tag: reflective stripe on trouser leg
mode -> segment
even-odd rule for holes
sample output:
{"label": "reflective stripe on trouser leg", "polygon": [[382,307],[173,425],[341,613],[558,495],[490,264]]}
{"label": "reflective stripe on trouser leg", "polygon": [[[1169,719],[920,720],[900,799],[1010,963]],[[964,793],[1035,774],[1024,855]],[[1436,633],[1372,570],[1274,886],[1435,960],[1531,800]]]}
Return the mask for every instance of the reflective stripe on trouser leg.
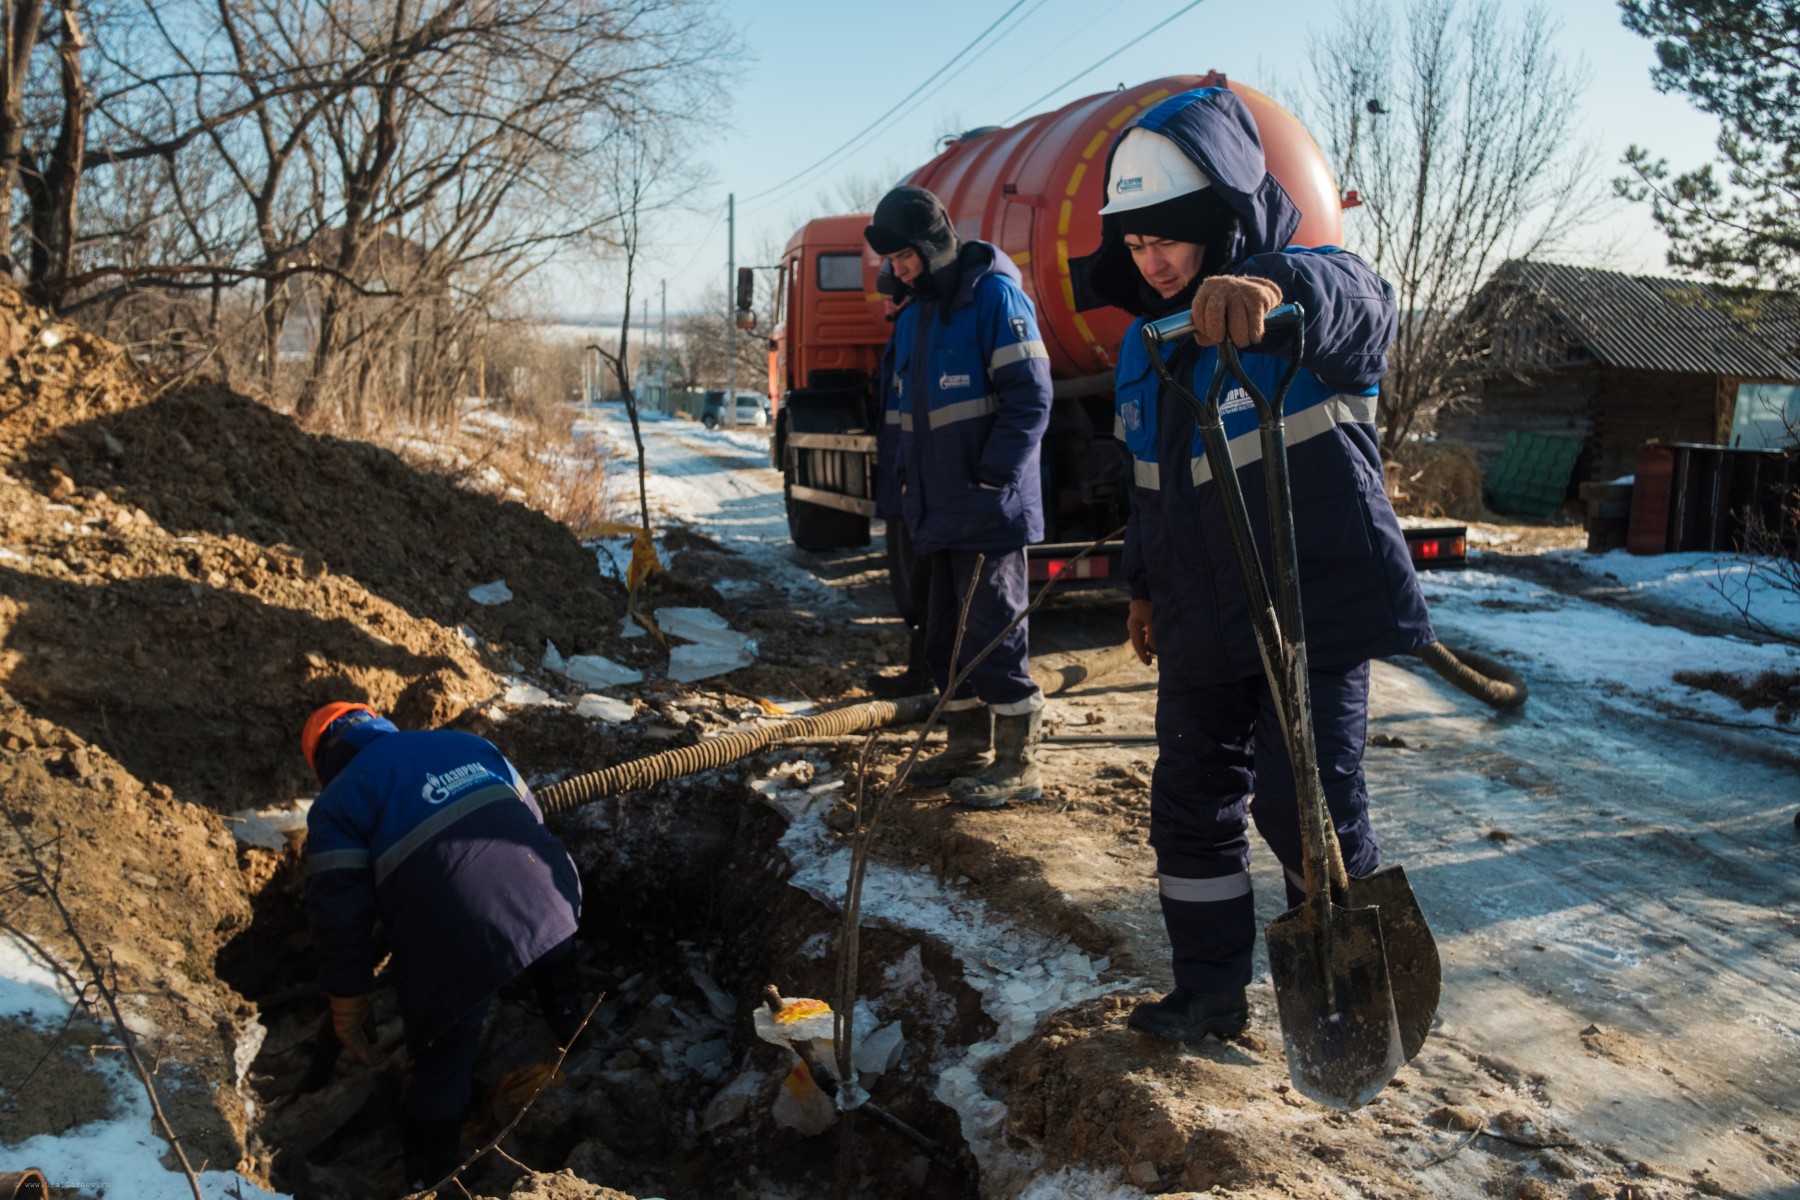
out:
{"label": "reflective stripe on trouser leg", "polygon": [[1193,683],[1172,672],[1161,676],[1156,717],[1159,753],[1152,779],[1150,841],[1157,854],[1162,909],[1171,944],[1175,984],[1213,993],[1248,985],[1256,933],[1250,881],[1247,803],[1251,782],[1256,701],[1255,685],[1236,680],[1217,684]]}
{"label": "reflective stripe on trouser leg", "polygon": [[[1361,764],[1366,740],[1370,666],[1366,663],[1345,672],[1311,671],[1309,677],[1314,733],[1321,779],[1348,873],[1355,878],[1367,875],[1380,866],[1379,844],[1368,817],[1369,800]],[[1298,823],[1298,803],[1287,750],[1267,687],[1263,687],[1255,758],[1256,798],[1250,809],[1258,831],[1283,863],[1286,875],[1289,907],[1302,901],[1304,872]]]}
{"label": "reflective stripe on trouser leg", "polygon": [[[964,664],[982,652],[1028,605],[1028,587],[1025,552],[1021,549],[987,552],[969,609],[960,653]],[[929,575],[925,630],[925,655],[934,680],[941,692],[951,677],[950,661],[964,597],[974,576],[977,551],[944,550],[923,557]],[[1021,621],[953,694],[954,701],[976,697],[991,704],[1015,704],[1032,696],[1038,689],[1030,677],[1027,653],[1027,621]]]}

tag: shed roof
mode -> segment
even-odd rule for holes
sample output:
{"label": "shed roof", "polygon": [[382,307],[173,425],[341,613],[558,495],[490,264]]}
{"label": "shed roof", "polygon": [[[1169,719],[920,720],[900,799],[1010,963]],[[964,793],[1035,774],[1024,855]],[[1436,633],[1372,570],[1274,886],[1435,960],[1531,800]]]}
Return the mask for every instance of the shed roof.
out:
{"label": "shed roof", "polygon": [[1515,259],[1503,265],[1470,306],[1472,311],[1493,311],[1505,300],[1524,301],[1502,307],[1483,367],[1490,370],[1520,370],[1592,363],[1614,368],[1800,382],[1800,299],[1791,294]]}

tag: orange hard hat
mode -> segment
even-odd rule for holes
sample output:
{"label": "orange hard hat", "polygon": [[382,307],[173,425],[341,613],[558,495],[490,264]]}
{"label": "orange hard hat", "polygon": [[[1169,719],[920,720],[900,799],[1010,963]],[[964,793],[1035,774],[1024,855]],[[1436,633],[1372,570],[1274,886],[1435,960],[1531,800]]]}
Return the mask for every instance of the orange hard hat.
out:
{"label": "orange hard hat", "polygon": [[315,753],[323,734],[330,725],[347,714],[358,711],[366,712],[373,716],[379,716],[365,703],[340,701],[326,704],[313,712],[306,721],[301,736],[301,748],[309,767],[316,771]]}

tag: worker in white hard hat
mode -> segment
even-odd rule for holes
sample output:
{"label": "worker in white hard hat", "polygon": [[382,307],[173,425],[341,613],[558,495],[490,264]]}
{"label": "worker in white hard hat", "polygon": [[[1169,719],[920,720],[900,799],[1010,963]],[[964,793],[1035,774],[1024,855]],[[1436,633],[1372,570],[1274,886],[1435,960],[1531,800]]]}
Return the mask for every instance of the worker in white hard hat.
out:
{"label": "worker in white hard hat", "polygon": [[[1406,545],[1383,486],[1376,415],[1378,385],[1399,320],[1391,287],[1357,257],[1335,247],[1291,247],[1301,214],[1266,167],[1254,120],[1226,88],[1203,88],[1166,99],[1122,133],[1109,155],[1100,249],[1072,264],[1079,307],[1119,306],[1137,317],[1120,347],[1115,384],[1116,428],[1125,456],[1131,510],[1122,565],[1132,591],[1126,632],[1145,663],[1160,659],[1156,724],[1159,751],[1151,786],[1150,841],[1157,854],[1160,900],[1172,949],[1173,991],[1132,1011],[1131,1027],[1171,1042],[1234,1034],[1246,1027],[1255,932],[1247,835],[1251,819],[1284,867],[1290,906],[1303,899],[1298,802],[1282,728],[1264,675],[1226,522],[1193,415],[1159,380],[1139,333],[1143,321],[1191,309],[1197,334],[1163,351],[1170,373],[1204,395],[1224,340],[1244,350],[1243,367],[1267,394],[1288,365],[1286,334],[1264,339],[1263,316],[1285,301],[1305,308],[1305,355],[1284,407],[1318,765],[1347,870],[1360,878],[1380,863],[1361,763],[1366,731],[1370,659],[1414,650],[1435,639]],[[1247,397],[1227,393],[1220,406],[1259,546],[1269,546],[1257,413]]]}

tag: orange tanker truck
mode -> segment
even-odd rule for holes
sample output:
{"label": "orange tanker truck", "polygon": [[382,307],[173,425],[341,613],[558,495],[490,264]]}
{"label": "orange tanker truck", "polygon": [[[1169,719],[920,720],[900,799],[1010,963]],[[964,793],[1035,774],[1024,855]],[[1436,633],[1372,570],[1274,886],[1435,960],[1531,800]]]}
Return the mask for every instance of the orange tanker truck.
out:
{"label": "orange tanker truck", "polygon": [[[1294,117],[1266,95],[1216,74],[1171,77],[1083,99],[1009,127],[980,127],[951,140],[938,155],[901,182],[930,189],[942,200],[962,239],[992,241],[1018,265],[1035,310],[1055,381],[1052,413],[1041,454],[1046,541],[1027,550],[1033,579],[1045,579],[1082,548],[1123,525],[1126,516],[1121,457],[1113,437],[1112,371],[1129,318],[1115,309],[1076,312],[1069,262],[1099,245],[1106,151],[1122,127],[1170,95],[1199,87],[1228,86],[1245,102],[1258,126],[1269,168],[1304,215],[1293,242],[1304,247],[1341,243],[1343,202],[1316,142]],[[792,236],[780,261],[770,345],[770,395],[775,405],[771,464],[783,472],[789,533],[799,548],[818,551],[869,544],[879,408],[875,375],[890,329],[874,284],[880,261],[861,240],[868,213],[812,220]],[[1438,526],[1407,531],[1416,563],[1440,566],[1463,559],[1460,528]],[[1076,565],[1076,578],[1108,578],[1117,573],[1117,545]],[[739,277],[740,325],[749,314],[749,269]]]}

